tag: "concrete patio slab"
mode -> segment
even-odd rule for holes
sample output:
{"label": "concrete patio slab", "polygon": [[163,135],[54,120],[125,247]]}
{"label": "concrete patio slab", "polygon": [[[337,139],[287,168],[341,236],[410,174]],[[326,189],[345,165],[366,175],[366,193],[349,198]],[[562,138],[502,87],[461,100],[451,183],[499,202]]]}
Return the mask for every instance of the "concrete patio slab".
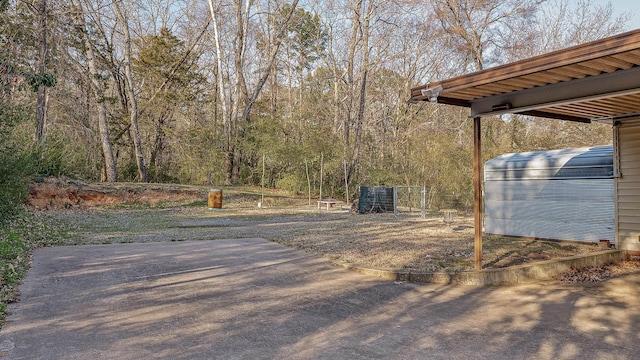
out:
{"label": "concrete patio slab", "polygon": [[34,254],[33,267],[21,287],[21,301],[11,306],[11,314],[0,333],[0,359],[433,359],[633,359],[640,353],[640,275],[628,276],[592,286],[548,285],[535,284],[506,287],[486,287],[414,284],[382,280],[332,266],[323,259],[261,239],[232,239],[228,240],[77,246],[38,249]]}

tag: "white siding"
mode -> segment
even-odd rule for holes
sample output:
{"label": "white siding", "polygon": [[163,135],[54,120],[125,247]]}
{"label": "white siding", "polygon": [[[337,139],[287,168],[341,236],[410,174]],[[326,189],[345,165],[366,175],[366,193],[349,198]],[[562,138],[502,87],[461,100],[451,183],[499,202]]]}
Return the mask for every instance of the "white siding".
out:
{"label": "white siding", "polygon": [[626,250],[636,251],[640,251],[640,125],[636,124],[623,124],[619,127],[618,138],[619,152],[618,152],[621,176],[616,181],[617,213],[617,234],[618,248]]}

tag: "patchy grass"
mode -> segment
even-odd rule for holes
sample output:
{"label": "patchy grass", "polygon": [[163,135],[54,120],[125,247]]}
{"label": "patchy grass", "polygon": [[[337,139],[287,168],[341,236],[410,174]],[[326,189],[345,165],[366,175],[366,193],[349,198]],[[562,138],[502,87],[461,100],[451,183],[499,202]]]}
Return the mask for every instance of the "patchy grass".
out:
{"label": "patchy grass", "polygon": [[[259,237],[325,257],[330,260],[354,265],[388,270],[399,269],[430,272],[451,272],[469,270],[474,268],[473,245],[473,218],[459,216],[453,225],[444,224],[440,214],[433,214],[424,219],[417,217],[398,220],[391,213],[354,215],[346,211],[325,211],[303,203],[296,206],[275,206],[259,209],[251,201],[237,196],[236,203],[229,199],[222,210],[208,211],[205,205],[198,207],[187,207],[82,211],[63,211],[56,214],[61,220],[77,225],[72,238],[65,241],[69,244],[81,244],[164,241],[207,240]],[[597,246],[589,244],[570,244],[547,241],[501,237],[485,237],[483,244],[483,256],[485,267],[503,267],[529,262],[576,255],[600,250]]]}
{"label": "patchy grass", "polygon": [[28,267],[29,249],[27,245],[23,242],[17,234],[10,232],[3,232],[0,236],[0,324],[2,323],[7,309],[7,303],[11,302],[16,300],[16,292],[17,286],[24,275]]}
{"label": "patchy grass", "polygon": [[31,251],[36,248],[62,244],[65,237],[64,226],[57,220],[43,213],[34,214],[25,210],[6,220],[0,231],[0,328],[3,323],[7,313],[7,305],[17,300],[18,292],[17,288],[30,266]]}

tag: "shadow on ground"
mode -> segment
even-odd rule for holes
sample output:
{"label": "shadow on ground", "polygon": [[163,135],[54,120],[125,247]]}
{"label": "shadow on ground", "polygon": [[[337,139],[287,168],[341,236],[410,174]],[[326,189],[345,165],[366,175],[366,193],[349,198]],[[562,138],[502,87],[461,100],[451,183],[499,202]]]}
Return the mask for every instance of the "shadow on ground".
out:
{"label": "shadow on ground", "polygon": [[627,276],[593,286],[535,285],[504,287],[482,287],[409,284],[383,281],[331,266],[323,259],[261,239],[79,246],[40,249],[36,251],[32,270],[22,286],[22,301],[12,306],[12,312],[0,334],[0,357],[8,359],[93,359],[151,358],[174,359],[427,359],[633,359],[640,351],[640,276]]}

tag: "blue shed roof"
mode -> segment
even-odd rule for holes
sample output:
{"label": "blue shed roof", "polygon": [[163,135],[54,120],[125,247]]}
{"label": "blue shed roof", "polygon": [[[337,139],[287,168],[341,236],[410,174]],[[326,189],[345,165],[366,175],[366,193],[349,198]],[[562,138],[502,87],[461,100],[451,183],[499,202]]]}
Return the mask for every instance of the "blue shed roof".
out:
{"label": "blue shed roof", "polygon": [[613,146],[598,146],[597,147],[579,148],[505,154],[487,161],[484,168],[485,181],[499,181],[543,179],[562,179],[613,178],[614,171],[613,166]]}

